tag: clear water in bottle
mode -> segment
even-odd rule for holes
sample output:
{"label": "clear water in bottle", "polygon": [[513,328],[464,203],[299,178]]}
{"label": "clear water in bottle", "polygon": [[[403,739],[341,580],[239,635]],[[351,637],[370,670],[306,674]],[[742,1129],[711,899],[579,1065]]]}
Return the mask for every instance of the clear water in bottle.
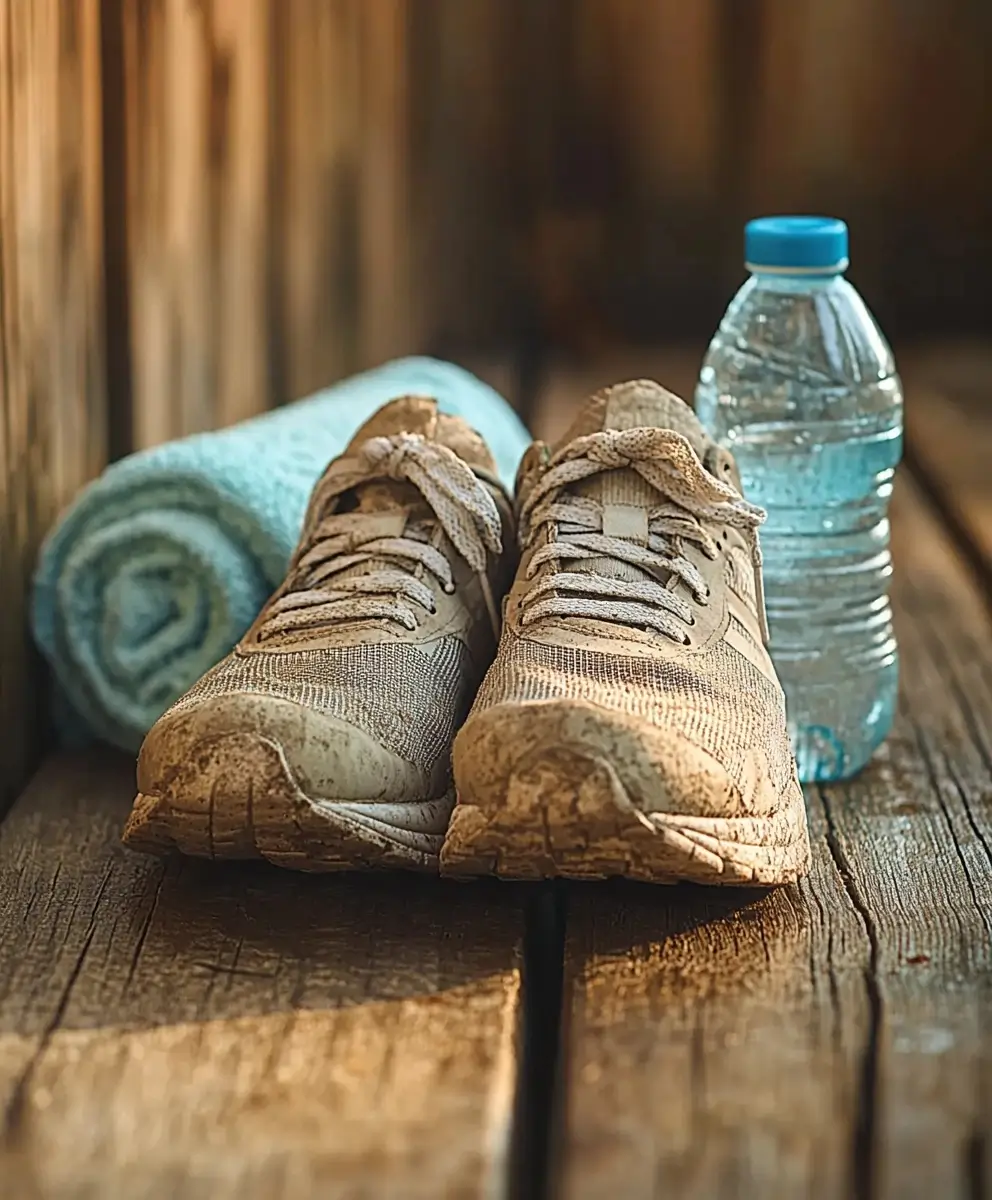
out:
{"label": "clear water in bottle", "polygon": [[781,217],[750,222],[745,237],[749,277],[731,303],[705,357],[696,394],[697,413],[712,435],[734,453],[747,497],[769,511],[761,536],[772,655],[785,690],[793,745],[803,782],[845,779],[861,769],[890,730],[897,700],[898,660],[888,597],[891,568],[887,509],[902,448],[902,390],[890,348],[859,294],[843,275],[847,265],[847,228],[842,222],[824,218]]}

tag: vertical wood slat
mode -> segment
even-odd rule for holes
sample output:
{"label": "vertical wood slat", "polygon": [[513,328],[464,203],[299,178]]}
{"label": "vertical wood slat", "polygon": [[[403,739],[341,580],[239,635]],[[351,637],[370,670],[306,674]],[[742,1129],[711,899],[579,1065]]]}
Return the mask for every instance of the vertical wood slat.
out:
{"label": "vertical wood slat", "polygon": [[408,114],[408,29],[409,5],[406,0],[380,0],[360,5],[361,51],[361,162],[358,197],[360,218],[359,356],[364,367],[388,358],[398,348],[415,342],[410,294],[409,161]]}
{"label": "vertical wood slat", "polygon": [[[573,303],[562,306],[568,313],[580,295],[594,298],[585,322],[588,329],[609,328],[612,340],[657,339],[662,321],[666,337],[686,335],[696,313],[711,308],[720,285],[713,270],[700,270],[701,251],[709,254],[709,265],[720,256],[711,249],[723,239],[728,198],[723,189],[724,96],[722,42],[728,12],[721,0],[699,0],[694,5],[665,0],[646,5],[637,0],[583,0],[570,8],[574,79],[559,138],[575,144],[576,182],[564,199],[570,205],[576,192],[585,194],[590,234],[585,271],[573,268],[566,283],[573,293]],[[576,349],[600,352],[588,330]]]}
{"label": "vertical wood slat", "polygon": [[716,51],[720,17],[719,0],[700,0],[688,5],[676,0],[659,0],[647,5],[638,0],[583,0],[573,9],[579,44],[577,88],[601,113],[612,140],[620,148],[634,194],[656,204],[661,199],[712,197],[717,181],[720,117],[719,60]]}
{"label": "vertical wood slat", "polygon": [[272,233],[274,303],[273,320],[278,323],[273,384],[278,397],[302,395],[356,368],[358,319],[355,302],[359,269],[356,187],[360,141],[359,78],[360,13],[353,0],[295,0],[283,7],[275,23],[276,71],[273,148],[275,228]]}
{"label": "vertical wood slat", "polygon": [[408,281],[407,0],[295,0],[291,5],[264,0],[124,0],[128,146],[131,315],[136,443],[141,446],[241,419],[377,361],[417,346]]}
{"label": "vertical wood slat", "polygon": [[124,27],[129,221],[129,247],[135,442],[142,446],[251,415],[268,405],[265,262],[268,221],[267,166],[271,44],[268,0],[244,5],[235,0],[125,0]]}
{"label": "vertical wood slat", "polygon": [[534,139],[535,127],[521,107],[515,89],[525,90],[519,59],[530,35],[529,25],[547,7],[524,0],[405,0],[411,49],[407,87],[409,106],[409,297],[417,321],[411,333],[424,346],[438,339],[460,347],[486,345],[496,327],[505,330],[514,317],[515,283],[521,273],[520,244],[514,240],[513,207],[527,204],[526,181],[516,177],[519,156]]}
{"label": "vertical wood slat", "polygon": [[99,0],[0,0],[0,590],[3,617],[0,637],[0,809],[24,777],[40,742],[36,669],[27,631],[26,598],[40,540],[77,489],[97,472],[105,459],[106,411],[104,368]]}
{"label": "vertical wood slat", "polygon": [[[748,161],[747,199],[759,208],[770,203],[784,211],[800,210],[832,184],[834,191],[848,182],[850,169],[857,152],[856,126],[869,86],[866,76],[873,68],[877,0],[833,0],[832,4],[762,0],[759,57],[754,66],[757,99],[752,130],[746,131],[754,149]],[[877,103],[885,86],[877,74],[873,98]]]}

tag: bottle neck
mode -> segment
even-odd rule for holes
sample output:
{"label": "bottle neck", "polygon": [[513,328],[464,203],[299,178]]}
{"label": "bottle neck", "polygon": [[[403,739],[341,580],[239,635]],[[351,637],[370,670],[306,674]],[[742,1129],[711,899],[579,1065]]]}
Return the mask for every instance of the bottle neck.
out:
{"label": "bottle neck", "polygon": [[750,272],[750,277],[755,286],[767,291],[796,294],[825,291],[842,286],[846,283],[844,272],[839,272],[823,275],[800,274],[792,275],[779,272],[766,272],[755,270]]}

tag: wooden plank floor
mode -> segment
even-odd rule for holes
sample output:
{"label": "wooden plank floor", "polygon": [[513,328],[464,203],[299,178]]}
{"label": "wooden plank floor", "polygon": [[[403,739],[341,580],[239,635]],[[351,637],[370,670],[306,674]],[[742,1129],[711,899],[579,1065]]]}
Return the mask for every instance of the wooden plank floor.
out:
{"label": "wooden plank floor", "polygon": [[[307,877],[264,867],[151,861],[120,848],[118,834],[131,798],[132,765],[110,754],[56,759],[46,765],[0,827],[0,1198],[35,1200],[512,1196],[766,1200],[974,1200],[992,1196],[992,629],[989,602],[992,557],[978,536],[989,491],[974,456],[984,434],[944,420],[938,374],[909,398],[912,457],[925,487],[904,471],[894,507],[897,618],[904,665],[899,726],[870,769],[849,786],[807,789],[816,854],[813,874],[798,887],[760,895],[605,884],[556,888],[448,884],[406,876]],[[585,392],[617,377],[649,374],[688,392],[697,356],[639,354],[550,374],[533,417],[538,435],[559,436]],[[564,933],[554,921],[556,895],[564,907]],[[960,449],[935,443],[950,428]]]}
{"label": "wooden plank floor", "polygon": [[0,828],[0,1193],[4,1199],[269,1200],[280,1197],[454,1197],[502,1194],[506,1189],[520,994],[521,909],[517,889],[498,886],[461,887],[413,877],[310,877],[255,865],[220,866],[175,860],[165,865],[122,849],[118,835],[133,795],[133,765],[114,756],[55,760],[40,773]]}

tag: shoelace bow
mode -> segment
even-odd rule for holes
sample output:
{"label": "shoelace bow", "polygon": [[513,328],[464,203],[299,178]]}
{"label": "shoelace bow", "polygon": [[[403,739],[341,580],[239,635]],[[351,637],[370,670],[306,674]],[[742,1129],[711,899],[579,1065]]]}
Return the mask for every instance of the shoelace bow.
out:
{"label": "shoelace bow", "polygon": [[[424,571],[434,576],[448,595],[455,591],[452,567],[444,553],[430,542],[430,522],[408,524],[402,536],[382,537],[376,529],[377,512],[349,512],[318,517],[291,575],[289,590],[272,603],[260,632],[261,639],[280,632],[346,621],[378,619],[394,620],[411,631],[418,627],[416,608],[436,612],[434,594],[422,577]],[[326,472],[311,503],[312,514],[324,513],[334,499],[362,484],[386,479],[411,484],[420,492],[448,539],[480,579],[495,630],[500,624],[487,579],[487,554],[501,554],[501,517],[492,495],[463,460],[447,447],[414,434],[404,434],[372,438],[361,445],[354,456],[338,459]],[[368,569],[340,578],[345,571],[362,565]]]}
{"label": "shoelace bow", "polygon": [[[684,542],[694,542],[713,560],[719,555],[714,537],[701,524],[709,521],[740,530],[749,545],[755,577],[755,592],[762,635],[768,641],[757,530],[765,517],[763,510],[745,500],[734,488],[706,471],[687,439],[675,431],[653,428],[602,431],[576,439],[553,455],[521,505],[518,525],[522,545],[542,523],[555,528],[551,542],[534,553],[527,570],[531,578],[543,564],[607,557],[627,563],[652,576],[667,571],[670,580],[683,581],[698,604],[707,602],[708,587],[697,567],[682,552]],[[653,579],[635,581],[560,569],[533,587],[523,598],[521,620],[525,624],[551,616],[592,618],[653,629],[683,644],[688,641],[683,625],[694,623],[689,601]],[[663,502],[648,512],[648,545],[603,533],[603,505],[594,499],[568,494],[569,486],[598,473],[620,468],[632,468],[660,493]]]}

